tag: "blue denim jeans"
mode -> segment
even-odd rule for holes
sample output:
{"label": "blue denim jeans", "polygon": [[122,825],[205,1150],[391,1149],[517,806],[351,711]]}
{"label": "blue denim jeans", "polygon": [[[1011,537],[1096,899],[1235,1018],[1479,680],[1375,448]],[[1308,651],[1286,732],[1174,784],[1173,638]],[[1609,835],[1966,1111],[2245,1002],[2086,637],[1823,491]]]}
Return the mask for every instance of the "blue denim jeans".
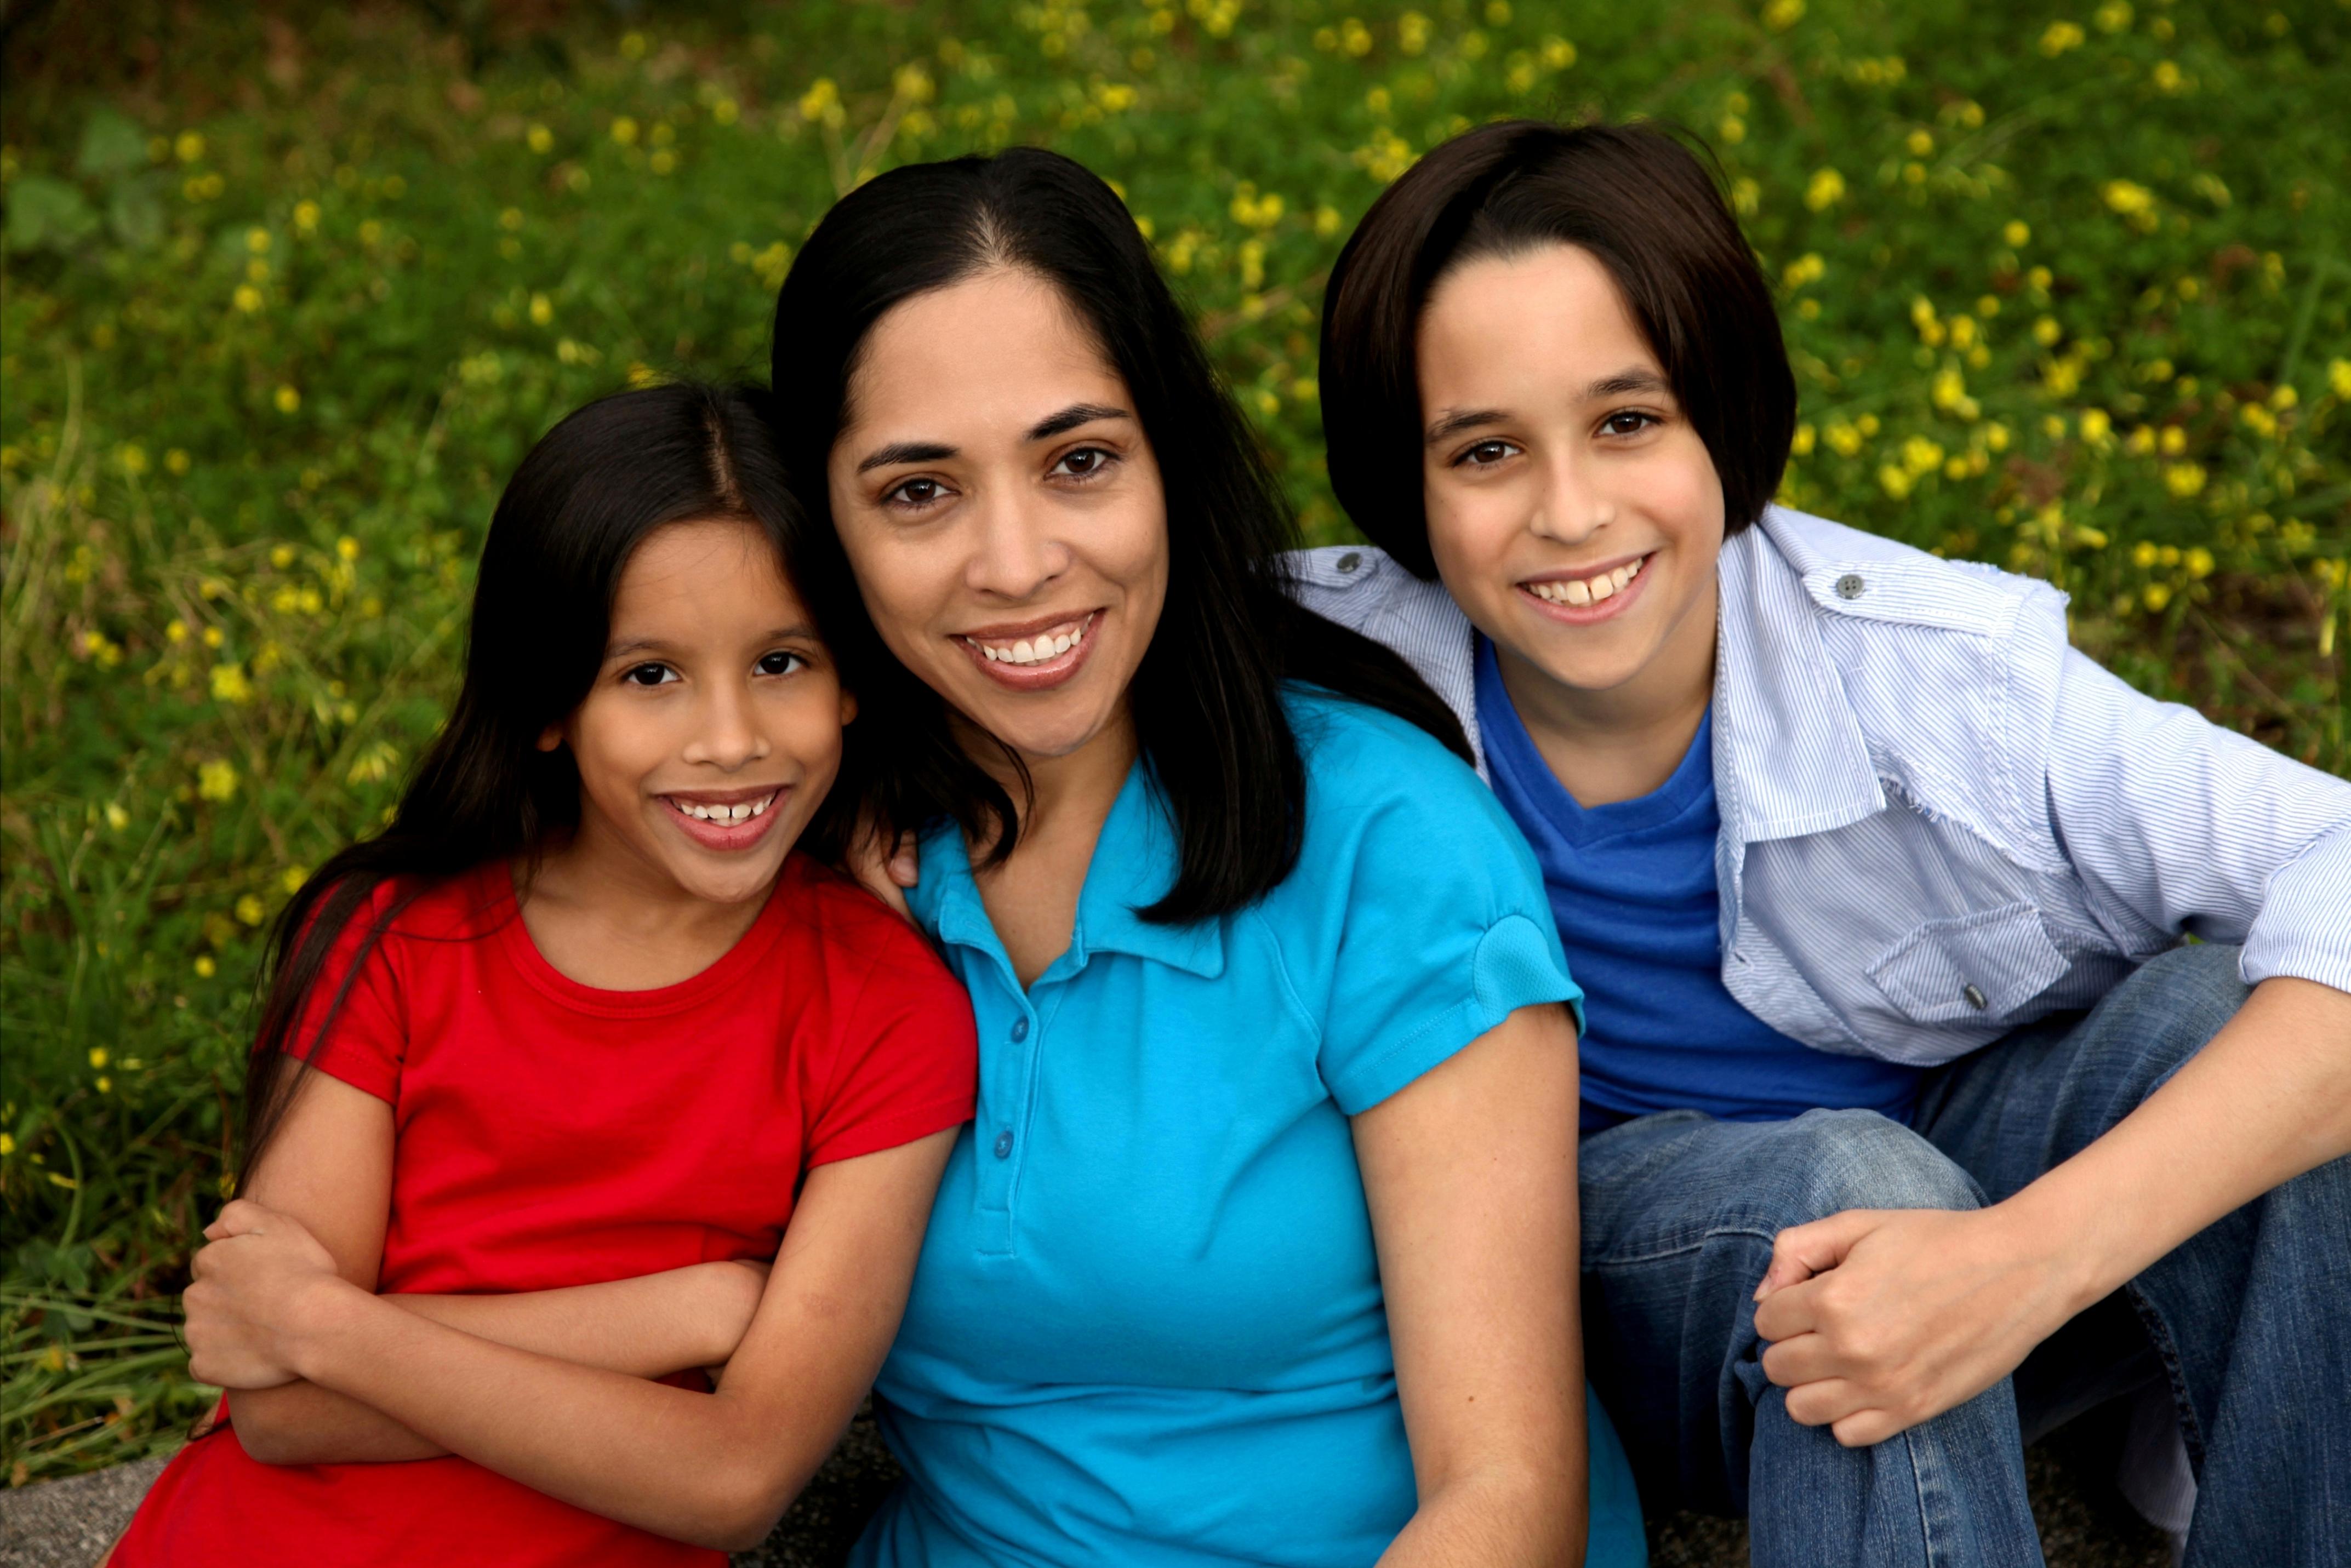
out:
{"label": "blue denim jeans", "polygon": [[2024,1486],[2023,1442],[2098,1403],[2151,1384],[2169,1385],[2199,1485],[2187,1568],[2256,1563],[2277,1568],[2338,1568],[2351,1562],[2351,1159],[2338,1160],[2290,1181],[2200,1232],[2042,1345],[2014,1375],[1963,1405],[1876,1446],[1847,1450],[1825,1428],[1796,1425],[1761,1369],[1750,1297],[1781,1229],[1857,1207],[1972,1209],[2010,1196],[2124,1118],[2234,1014],[2245,996],[2233,946],[2182,947],[2149,961],[2087,1013],[2043,1021],[1928,1075],[1912,1127],[1865,1111],[1814,1111],[1783,1123],[1729,1123],[1686,1111],[1646,1116],[1590,1137],[1581,1148],[1588,1375],[1615,1420],[1649,1506],[1746,1515],[1756,1568],[1835,1563],[2036,1568],[2043,1561]]}

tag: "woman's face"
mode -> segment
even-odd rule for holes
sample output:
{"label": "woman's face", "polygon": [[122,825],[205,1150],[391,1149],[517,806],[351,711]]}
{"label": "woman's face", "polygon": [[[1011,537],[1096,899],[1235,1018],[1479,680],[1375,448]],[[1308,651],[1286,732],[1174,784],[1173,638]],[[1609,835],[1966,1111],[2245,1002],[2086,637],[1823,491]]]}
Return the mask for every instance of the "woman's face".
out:
{"label": "woman's face", "polygon": [[1128,389],[1089,331],[1054,287],[1029,272],[999,267],[898,304],[868,333],[850,383],[846,425],[831,448],[828,476],[833,518],[873,623],[893,654],[965,717],[1030,760],[1070,755],[1123,718],[1126,692],[1160,617],[1169,573],[1163,483]]}
{"label": "woman's face", "polygon": [[695,521],[664,525],[639,544],[624,568],[614,600],[605,656],[589,694],[572,713],[540,737],[542,750],[569,745],[582,782],[580,847],[590,849],[609,872],[660,893],[679,891],[710,902],[735,903],[763,896],[839,771],[844,727],[855,707],[763,531],[738,521]]}
{"label": "woman's face", "polygon": [[1707,449],[1674,397],[1662,367],[1607,270],[1586,250],[1558,244],[1521,254],[1473,259],[1442,279],[1427,303],[1416,337],[1429,545],[1445,585],[1476,626],[1499,646],[1566,687],[1597,694],[1667,665],[1710,670],[1716,565],[1726,525],[1721,486]]}

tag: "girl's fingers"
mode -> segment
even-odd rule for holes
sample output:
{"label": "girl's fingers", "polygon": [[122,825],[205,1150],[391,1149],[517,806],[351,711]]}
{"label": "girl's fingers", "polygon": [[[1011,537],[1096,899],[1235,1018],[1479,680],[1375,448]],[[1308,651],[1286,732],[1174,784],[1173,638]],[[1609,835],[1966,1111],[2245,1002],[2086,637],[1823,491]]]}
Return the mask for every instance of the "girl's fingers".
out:
{"label": "girl's fingers", "polygon": [[1869,1210],[1847,1210],[1823,1220],[1782,1231],[1774,1241],[1772,1262],[1751,1298],[1761,1303],[1782,1288],[1803,1282],[1839,1264],[1855,1242],[1876,1224],[1876,1216]]}

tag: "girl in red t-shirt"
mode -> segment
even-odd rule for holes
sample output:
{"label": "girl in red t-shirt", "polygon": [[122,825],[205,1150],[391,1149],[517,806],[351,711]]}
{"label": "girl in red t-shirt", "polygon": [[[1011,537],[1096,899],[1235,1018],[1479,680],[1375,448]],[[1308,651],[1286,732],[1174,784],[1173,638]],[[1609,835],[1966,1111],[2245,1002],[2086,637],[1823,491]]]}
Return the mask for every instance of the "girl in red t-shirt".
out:
{"label": "girl in red t-shirt", "polygon": [[791,851],[803,834],[836,848],[861,792],[836,785],[853,704],[820,623],[846,589],[802,576],[795,505],[754,392],[674,385],[604,399],[560,422],[524,461],[497,507],[480,567],[464,689],[387,830],[329,860],[282,919],[248,1087],[243,1193],[208,1230],[185,1300],[193,1375],[229,1388],[225,1421],[167,1468],[114,1554],[113,1564],[720,1564],[717,1549],[756,1544],[837,1440],[893,1338],[953,1130],[970,1116],[977,1072],[968,1004],[917,936],[855,887]]}

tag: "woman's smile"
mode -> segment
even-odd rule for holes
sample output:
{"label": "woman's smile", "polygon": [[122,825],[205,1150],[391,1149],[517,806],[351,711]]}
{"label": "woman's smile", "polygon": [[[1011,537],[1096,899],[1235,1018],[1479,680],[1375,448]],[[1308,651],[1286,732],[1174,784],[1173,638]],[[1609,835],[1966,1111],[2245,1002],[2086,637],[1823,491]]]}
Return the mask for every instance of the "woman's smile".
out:
{"label": "woman's smile", "polygon": [[1095,607],[1082,612],[1037,618],[1019,623],[998,624],[955,635],[953,639],[990,679],[1013,691],[1040,691],[1058,687],[1075,676],[1086,662],[1095,643],[1089,636],[1103,611]]}

